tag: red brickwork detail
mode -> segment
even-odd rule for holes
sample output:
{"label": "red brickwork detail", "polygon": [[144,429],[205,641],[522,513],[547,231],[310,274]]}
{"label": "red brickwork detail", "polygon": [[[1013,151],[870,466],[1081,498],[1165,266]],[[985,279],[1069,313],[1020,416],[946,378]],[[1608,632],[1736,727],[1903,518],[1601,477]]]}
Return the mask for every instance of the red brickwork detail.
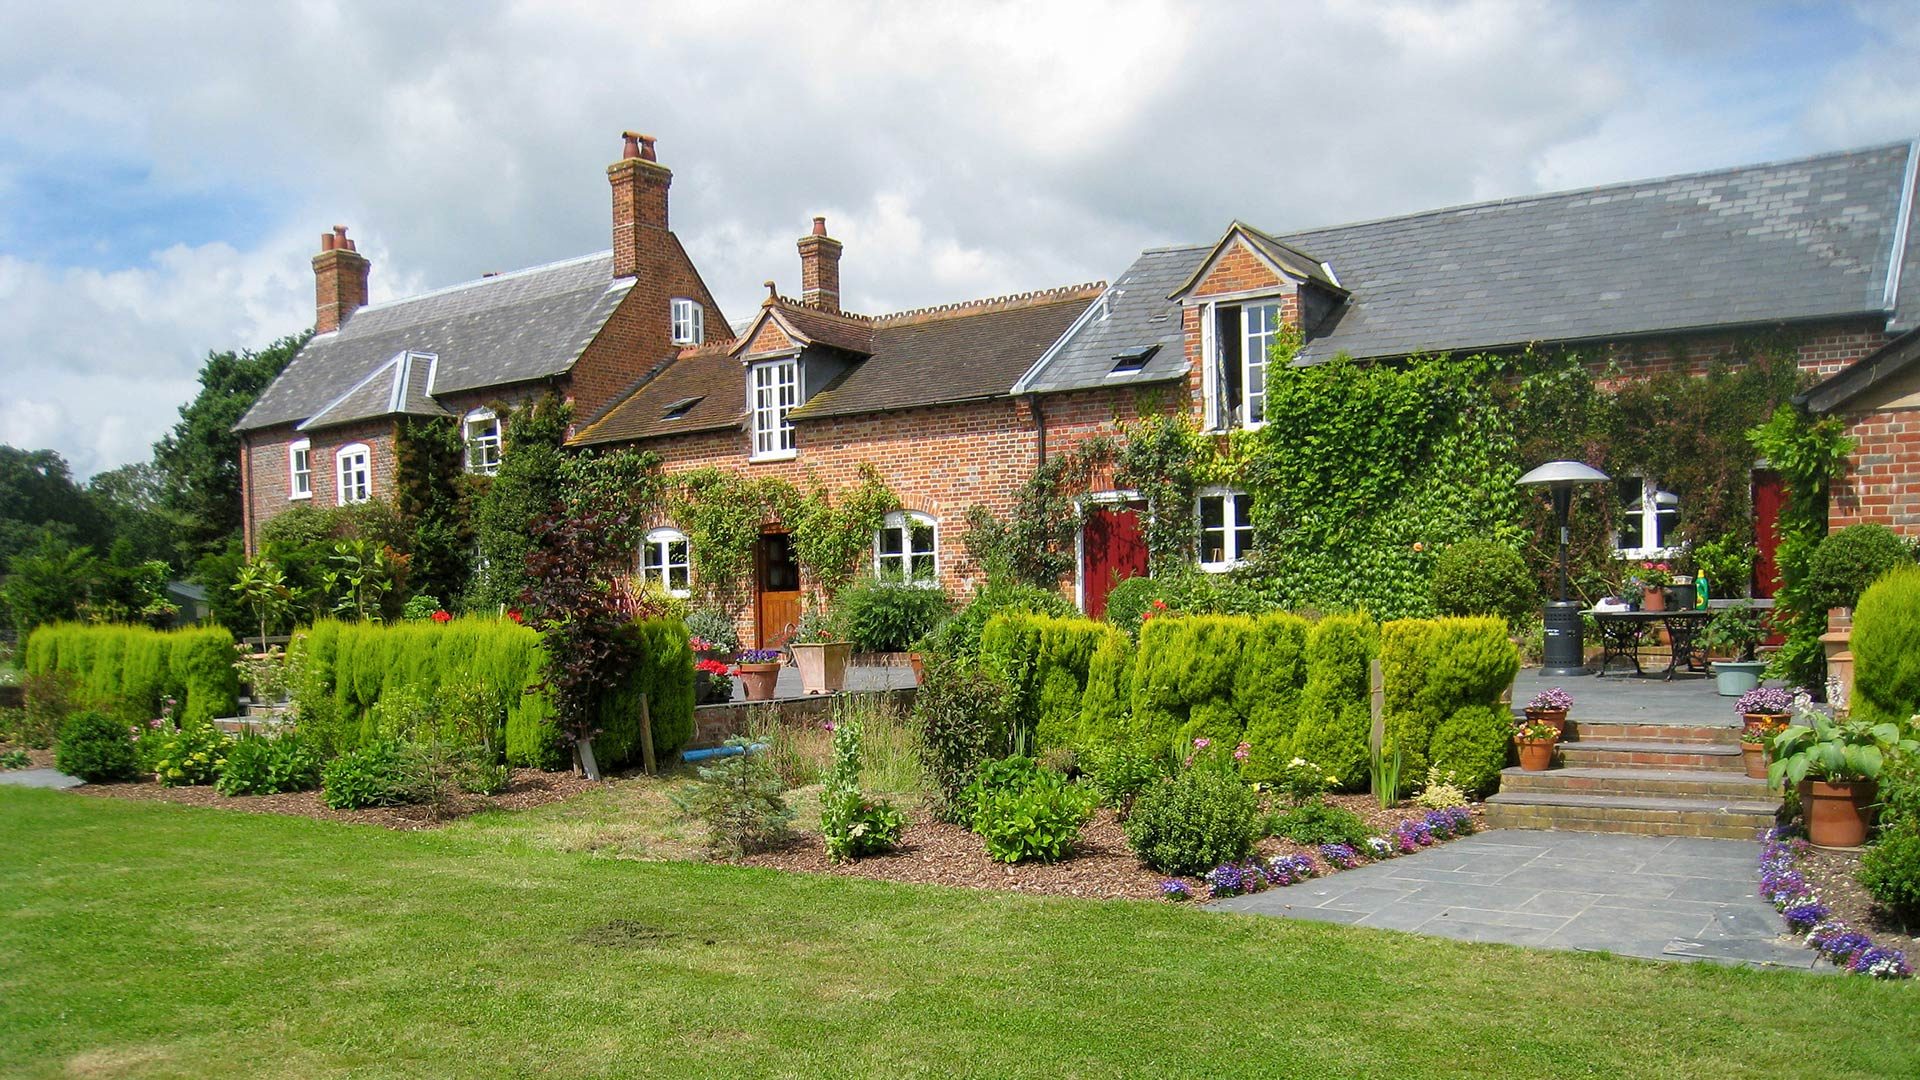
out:
{"label": "red brickwork detail", "polygon": [[750,356],[776,352],[790,351],[798,347],[798,343],[773,319],[767,319],[743,352]]}
{"label": "red brickwork detail", "polygon": [[356,311],[367,304],[371,262],[356,251],[341,248],[324,251],[312,258],[316,287],[315,332],[321,334],[335,332]]}
{"label": "red brickwork detail", "polygon": [[[246,535],[250,550],[257,547],[260,527],[292,506],[334,507],[338,504],[336,452],[352,443],[365,443],[369,448],[371,497],[390,498],[394,491],[394,424],[385,419],[324,429],[301,435],[288,426],[251,432],[243,437],[241,461],[247,471],[243,484],[247,502],[243,509]],[[311,498],[290,499],[291,483],[289,445],[303,437],[310,441]]]}
{"label": "red brickwork detail", "polygon": [[1910,537],[1920,537],[1920,408],[1899,408],[1847,415],[1847,435],[1856,442],[1849,459],[1847,475],[1833,484],[1830,502],[1830,530],[1862,522],[1878,522]]}
{"label": "red brickwork detail", "polygon": [[1237,240],[1216,259],[1207,274],[1189,294],[1193,298],[1198,298],[1277,288],[1287,283],[1271,267],[1252,252],[1243,242]]}

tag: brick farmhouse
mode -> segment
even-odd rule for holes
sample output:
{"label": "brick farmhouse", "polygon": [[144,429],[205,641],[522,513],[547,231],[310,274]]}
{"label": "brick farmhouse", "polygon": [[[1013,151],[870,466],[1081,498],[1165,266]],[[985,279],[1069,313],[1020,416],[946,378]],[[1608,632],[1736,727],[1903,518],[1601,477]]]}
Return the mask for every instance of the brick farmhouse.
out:
{"label": "brick farmhouse", "polygon": [[[1740,359],[1740,343],[1760,331],[1791,343],[1801,368],[1822,380],[1802,400],[1846,416],[1860,447],[1834,502],[1834,525],[1873,519],[1920,536],[1920,240],[1911,224],[1920,144],[1901,143],[1784,162],[1490,202],[1280,236],[1235,221],[1212,243],[1145,250],[1110,283],[1081,284],[887,314],[850,313],[841,307],[841,247],[819,217],[799,240],[801,296],[770,295],[735,334],[668,224],[669,171],[656,160],[652,140],[632,135],[611,167],[613,250],[367,307],[368,262],[337,227],[315,257],[317,333],[240,424],[247,538],[288,505],[381,497],[392,480],[394,426],[407,416],[444,416],[463,425],[472,470],[497,468],[505,406],[552,388],[574,402],[576,447],[638,446],[657,452],[669,474],[709,466],[843,487],[871,463],[902,502],[873,542],[876,572],[958,591],[983,577],[962,547],[963,514],[975,504],[1004,512],[1036,465],[1151,411],[1183,413],[1209,431],[1262,424],[1267,346],[1285,326],[1301,331],[1299,363],[1568,346],[1631,377]],[[1140,501],[1097,480],[1087,499],[1073,590],[1082,608],[1097,614],[1113,581],[1145,570]],[[736,597],[746,641],[781,641],[798,607],[801,583],[781,522],[766,523],[752,596]],[[1208,490],[1195,508],[1196,560],[1209,571],[1232,567],[1252,536],[1239,492]],[[1626,555],[1657,555],[1678,509],[1655,477],[1634,477],[1620,495],[1640,516],[1617,544]],[[673,521],[659,521],[634,559],[637,570],[681,591],[699,576],[699,556]],[[1763,463],[1755,463],[1755,504],[1763,557],[1780,500]]]}

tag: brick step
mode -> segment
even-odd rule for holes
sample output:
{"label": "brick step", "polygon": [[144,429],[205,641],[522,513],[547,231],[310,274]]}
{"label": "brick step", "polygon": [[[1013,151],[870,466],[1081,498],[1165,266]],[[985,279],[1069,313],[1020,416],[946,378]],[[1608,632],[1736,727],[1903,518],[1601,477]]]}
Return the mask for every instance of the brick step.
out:
{"label": "brick step", "polygon": [[1745,772],[1738,744],[1681,743],[1658,741],[1622,740],[1561,743],[1558,748],[1560,761],[1565,767],[1686,769]]}
{"label": "brick step", "polygon": [[1528,772],[1515,766],[1503,770],[1500,786],[1502,792],[1551,792],[1640,796],[1727,798],[1763,801],[1770,797],[1765,780],[1716,770],[1687,769],[1567,767],[1540,772]]}
{"label": "brick step", "polygon": [[1574,718],[1569,724],[1568,741],[1589,742],[1643,742],[1700,743],[1738,746],[1740,726],[1699,725],[1679,726],[1617,722],[1598,722],[1584,723]]}
{"label": "brick step", "polygon": [[1736,839],[1753,839],[1774,823],[1778,802],[1768,800],[1695,798],[1503,791],[1486,800],[1484,821],[1491,828],[1520,828]]}

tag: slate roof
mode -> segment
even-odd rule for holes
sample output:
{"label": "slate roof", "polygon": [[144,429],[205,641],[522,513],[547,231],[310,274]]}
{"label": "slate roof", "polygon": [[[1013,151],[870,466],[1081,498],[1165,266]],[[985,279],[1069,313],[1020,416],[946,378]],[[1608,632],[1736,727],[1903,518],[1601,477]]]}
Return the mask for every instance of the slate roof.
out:
{"label": "slate roof", "polygon": [[239,431],[313,419],[324,409],[335,422],[342,407],[361,412],[365,403],[341,404],[339,400],[408,350],[437,356],[429,386],[416,386],[418,408],[433,395],[522,383],[567,372],[632,286],[632,279],[614,280],[610,252],[602,253],[481,279],[357,310],[338,332],[312,337],[236,426]]}
{"label": "slate roof", "polygon": [[433,417],[452,415],[429,396],[427,389],[433,381],[437,358],[430,354],[403,351],[372,372],[360,383],[296,426],[301,431],[398,414]]}
{"label": "slate roof", "polygon": [[[1014,393],[1043,393],[1079,388],[1162,382],[1185,377],[1187,368],[1180,305],[1169,301],[1167,296],[1189,278],[1211,254],[1211,245],[1149,249],[1112,283],[1099,302],[1089,306],[1083,319],[1014,386]],[[1155,345],[1160,346],[1139,371],[1121,374],[1111,373],[1120,354]]]}
{"label": "slate roof", "polygon": [[[1886,318],[1891,331],[1920,325],[1920,222],[1913,221],[1920,144],[1900,143],[1783,162],[1498,201],[1268,237],[1291,251],[1327,265],[1350,296],[1302,349],[1303,362],[1321,361],[1343,351],[1362,358],[1592,340],[1853,316]],[[1147,335],[1142,321],[1167,310],[1177,324],[1179,306],[1168,299],[1212,248],[1208,246],[1147,251],[1115,285],[1161,277],[1178,259],[1194,260],[1154,304],[1137,291],[1123,297],[1105,322],[1092,318],[1024,379],[1022,388],[1044,392],[1104,385],[1121,338]]]}
{"label": "slate roof", "polygon": [[1890,341],[1879,350],[1825,379],[1795,397],[1795,401],[1816,412],[1827,413],[1841,408],[1875,387],[1902,374],[1920,362],[1920,326]]}
{"label": "slate roof", "polygon": [[[620,397],[581,426],[571,442],[581,445],[668,436],[741,427],[745,418],[746,379],[741,362],[731,353],[733,342],[688,349],[625,396]],[[667,418],[671,407],[685,404],[690,399],[697,399],[675,419]]]}

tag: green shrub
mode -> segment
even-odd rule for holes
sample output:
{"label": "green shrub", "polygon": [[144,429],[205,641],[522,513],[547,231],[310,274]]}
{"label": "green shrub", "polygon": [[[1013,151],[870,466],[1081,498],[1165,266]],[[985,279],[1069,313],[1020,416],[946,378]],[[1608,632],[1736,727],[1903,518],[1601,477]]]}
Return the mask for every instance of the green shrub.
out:
{"label": "green shrub", "polygon": [[1512,730],[1512,715],[1495,705],[1468,705],[1457,710],[1439,724],[1429,748],[1432,765],[1443,774],[1452,773],[1458,786],[1468,794],[1484,794],[1497,786],[1501,769],[1506,765]]}
{"label": "green shrub", "polygon": [[212,784],[220,774],[231,739],[206,722],[189,723],[169,731],[160,732],[142,741],[152,743],[142,749],[148,756],[148,764],[160,784],[169,787]]}
{"label": "green shrub", "polygon": [[412,622],[429,620],[438,611],[443,609],[438,597],[425,593],[420,593],[409,597],[403,606],[401,616],[403,620]]}
{"label": "green shrub", "polygon": [[336,809],[358,809],[395,805],[418,801],[418,793],[410,773],[406,744],[395,740],[377,738],[328,762],[322,769],[322,784],[326,805]]}
{"label": "green shrub", "polygon": [[1246,616],[1208,616],[1155,617],[1142,626],[1134,671],[1131,727],[1136,745],[1158,748],[1205,738],[1229,747],[1241,741],[1247,722],[1234,695],[1246,645],[1253,632],[1253,621]]}
{"label": "green shrub", "polygon": [[1110,634],[1098,644],[1088,662],[1086,688],[1081,701],[1080,724],[1076,743],[1083,747],[1090,747],[1122,744],[1130,738],[1132,684],[1135,653],[1133,641],[1122,634]]}
{"label": "green shrub", "polygon": [[1091,813],[1092,799],[1054,770],[1034,768],[1019,781],[984,786],[979,793],[973,830],[982,837],[989,858],[1011,864],[1032,861],[1051,863],[1065,857],[1077,841],[1082,827]]}
{"label": "green shrub", "polygon": [[654,619],[631,624],[638,641],[639,663],[615,692],[603,696],[600,711],[600,733],[593,741],[595,756],[603,770],[613,770],[641,764],[640,697],[646,695],[656,758],[666,761],[690,741],[694,732],[694,663],[684,623],[676,619]]}
{"label": "green shrub", "polygon": [[1011,718],[1032,736],[1036,750],[1076,745],[1081,736],[1081,717],[1090,664],[1097,647],[1118,634],[1112,628],[1090,620],[1011,613],[995,616],[983,630],[979,651],[982,665],[1000,673],[1010,690],[1009,709]]}
{"label": "green shrub", "polygon": [[139,765],[136,749],[126,725],[97,710],[88,710],[71,715],[62,727],[55,754],[56,767],[62,772],[92,783],[130,780],[137,776]]}
{"label": "green shrub", "polygon": [[720,651],[732,653],[741,649],[736,626],[730,615],[720,609],[709,607],[698,607],[690,611],[684,621],[690,636],[698,637],[719,647]]}
{"label": "green shrub", "polygon": [[1360,850],[1365,850],[1366,841],[1371,833],[1364,820],[1350,810],[1320,802],[1309,802],[1272,815],[1265,828],[1269,835],[1281,837],[1302,845],[1315,846],[1332,843],[1343,843]]}
{"label": "green shrub", "polygon": [[1820,541],[1810,556],[1806,582],[1809,602],[1816,611],[1837,607],[1856,607],[1866,589],[1892,569],[1914,564],[1913,544],[1883,524],[1861,523],[1842,528]]}
{"label": "green shrub", "polygon": [[1539,607],[1541,592],[1523,558],[1509,546],[1492,541],[1471,539],[1456,543],[1440,551],[1434,562],[1432,593],[1435,608],[1441,615],[1498,617],[1509,626],[1517,625]]}
{"label": "green shrub", "polygon": [[841,626],[857,650],[871,652],[895,652],[908,650],[952,612],[952,605],[944,590],[919,585],[893,584],[867,579],[840,590],[835,602]]}
{"label": "green shrub", "polygon": [[1123,744],[1111,743],[1097,745],[1087,750],[1081,758],[1087,781],[1103,805],[1113,809],[1124,819],[1138,795],[1147,786],[1167,776],[1162,757]]}
{"label": "green shrub", "polygon": [[1365,615],[1334,615],[1315,623],[1307,638],[1307,675],[1291,754],[1316,763],[1338,778],[1343,788],[1357,788],[1365,783],[1370,757],[1370,661],[1379,648],[1379,630]]}
{"label": "green shrub", "polygon": [[708,853],[714,857],[728,859],[781,847],[791,836],[790,824],[795,814],[784,798],[784,786],[767,753],[749,751],[749,740],[734,737],[725,744],[744,751],[738,755],[715,759],[713,764],[697,766],[698,781],[675,800],[682,810],[706,824]]}
{"label": "green shrub", "polygon": [[964,819],[961,823],[972,829],[982,808],[987,800],[1005,791],[1026,787],[1038,781],[1043,774],[1050,771],[1031,758],[1023,755],[1013,755],[1006,757],[982,762],[963,797],[965,806]]}
{"label": "green shrub", "polygon": [[1148,786],[1137,796],[1124,830],[1130,846],[1139,858],[1157,872],[1179,875],[1200,875],[1222,863],[1242,859],[1248,854],[1258,833],[1258,806],[1251,789],[1230,771],[1212,766],[1182,769],[1176,776]]}
{"label": "green shrub", "polygon": [[860,791],[861,745],[865,729],[857,717],[843,716],[838,722],[833,735],[833,765],[826,780],[821,800],[821,825],[828,857],[836,862],[888,851],[896,846],[905,826],[905,816],[886,801],[867,797]]}
{"label": "green shrub", "polygon": [[1857,879],[1876,901],[1903,922],[1911,924],[1920,920],[1920,830],[1908,827],[1881,836],[1862,856]]}
{"label": "green shrub", "polygon": [[1242,663],[1236,677],[1234,696],[1246,718],[1244,738],[1249,745],[1249,755],[1242,773],[1250,781],[1272,780],[1292,755],[1293,735],[1298,722],[1301,695],[1307,679],[1306,646],[1310,625],[1304,618],[1288,613],[1272,612],[1255,617],[1245,644]]}
{"label": "green shrub", "polygon": [[177,720],[198,723],[235,714],[240,680],[234,666],[234,638],[220,627],[199,627],[162,632],[139,626],[65,623],[40,626],[29,640],[27,652],[28,671],[35,674],[64,670],[77,680],[77,690],[92,700],[125,705],[131,712],[148,717],[158,716],[163,698],[171,696],[178,700]]}
{"label": "green shrub", "polygon": [[1115,584],[1108,593],[1104,615],[1106,622],[1131,636],[1137,636],[1144,616],[1158,595],[1156,581],[1150,577],[1140,576],[1123,580]]}
{"label": "green shrub", "polygon": [[7,734],[8,740],[32,749],[45,749],[53,746],[60,731],[75,708],[76,683],[72,675],[64,671],[51,670],[41,674],[29,675],[20,683],[24,706],[16,713],[12,729]]}
{"label": "green shrub", "polygon": [[1856,719],[1903,724],[1920,710],[1920,567],[1907,566],[1892,570],[1861,593],[1854,611],[1851,646],[1856,666],[1852,706]]}
{"label": "green shrub", "polygon": [[997,674],[938,654],[928,657],[921,684],[915,698],[912,720],[918,753],[928,791],[929,809],[942,820],[961,823],[967,813],[964,794],[982,763],[996,752],[1005,753],[1010,725],[1006,715],[1007,688]]}
{"label": "green shrub", "polygon": [[1077,614],[1071,602],[1056,592],[1007,580],[995,579],[978,589],[963,607],[941,623],[921,641],[919,651],[969,663],[978,656],[981,637],[986,625],[995,615],[1014,612],[1061,617],[1069,617]]}
{"label": "green shrub", "polygon": [[31,758],[25,750],[16,748],[0,753],[0,770],[12,770],[25,769],[31,765]]}
{"label": "green shrub", "polygon": [[1397,749],[1401,754],[1401,776],[1417,776],[1426,772],[1433,733],[1447,713],[1444,703],[1428,691],[1429,677],[1438,661],[1437,621],[1424,619],[1403,619],[1383,623],[1380,628],[1380,658],[1385,692],[1383,716],[1385,728],[1384,756],[1391,757]]}
{"label": "green shrub", "polygon": [[220,794],[229,796],[274,794],[312,790],[320,785],[322,760],[318,752],[297,732],[287,732],[272,736],[249,732],[239,737],[227,748],[215,787]]}
{"label": "green shrub", "polygon": [[1899,754],[1886,759],[1878,780],[1878,801],[1877,824],[1881,830],[1890,832],[1905,828],[1920,829],[1920,756]]}

